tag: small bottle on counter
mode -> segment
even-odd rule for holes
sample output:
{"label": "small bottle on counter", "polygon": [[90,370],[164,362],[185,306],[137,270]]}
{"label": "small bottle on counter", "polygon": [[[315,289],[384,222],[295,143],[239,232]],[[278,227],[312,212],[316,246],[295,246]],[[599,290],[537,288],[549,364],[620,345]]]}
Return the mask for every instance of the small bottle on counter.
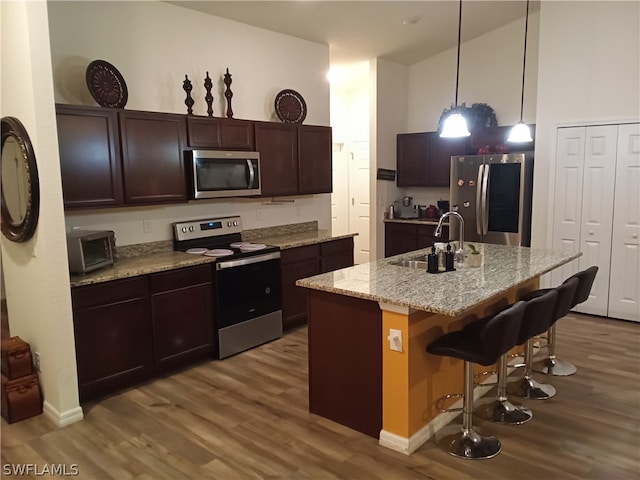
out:
{"label": "small bottle on counter", "polygon": [[454,263],[454,254],[451,249],[451,245],[447,242],[446,251],[444,255],[445,257],[445,270],[448,271],[453,271],[455,270]]}
{"label": "small bottle on counter", "polygon": [[432,252],[427,255],[427,273],[438,273],[438,257],[436,253],[435,245],[432,245],[431,251]]}

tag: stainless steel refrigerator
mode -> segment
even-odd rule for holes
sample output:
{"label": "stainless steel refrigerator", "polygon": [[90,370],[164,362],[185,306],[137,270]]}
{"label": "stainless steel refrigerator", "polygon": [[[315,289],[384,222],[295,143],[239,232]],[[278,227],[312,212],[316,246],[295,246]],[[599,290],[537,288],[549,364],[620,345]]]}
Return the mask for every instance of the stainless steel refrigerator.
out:
{"label": "stainless steel refrigerator", "polygon": [[[531,234],[531,216],[533,173],[533,154],[529,152],[513,154],[463,156],[451,157],[450,209],[461,214],[464,220],[464,242],[478,242],[509,245],[530,246]],[[450,226],[450,237],[453,241],[459,237],[459,222],[453,219]]]}

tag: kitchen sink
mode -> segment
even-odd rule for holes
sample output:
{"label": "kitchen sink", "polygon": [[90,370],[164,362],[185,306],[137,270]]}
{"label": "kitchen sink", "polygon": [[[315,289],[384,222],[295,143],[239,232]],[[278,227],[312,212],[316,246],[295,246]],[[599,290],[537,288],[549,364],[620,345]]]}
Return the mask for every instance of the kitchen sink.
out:
{"label": "kitchen sink", "polygon": [[410,268],[426,270],[427,266],[426,255],[422,255],[413,258],[403,259],[392,263],[392,265],[401,266]]}

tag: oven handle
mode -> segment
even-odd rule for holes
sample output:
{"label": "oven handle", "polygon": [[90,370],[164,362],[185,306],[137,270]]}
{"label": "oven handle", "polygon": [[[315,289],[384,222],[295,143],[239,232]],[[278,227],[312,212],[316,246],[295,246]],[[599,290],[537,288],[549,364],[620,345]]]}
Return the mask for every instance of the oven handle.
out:
{"label": "oven handle", "polygon": [[247,265],[280,258],[281,256],[280,251],[267,254],[248,257],[235,260],[221,261],[216,263],[216,270],[226,269],[241,266]]}

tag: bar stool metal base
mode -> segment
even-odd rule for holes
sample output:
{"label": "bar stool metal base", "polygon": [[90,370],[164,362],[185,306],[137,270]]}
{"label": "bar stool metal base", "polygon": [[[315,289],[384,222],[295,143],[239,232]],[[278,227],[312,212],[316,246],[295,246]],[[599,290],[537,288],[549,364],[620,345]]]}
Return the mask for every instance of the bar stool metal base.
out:
{"label": "bar stool metal base", "polygon": [[551,385],[538,382],[530,377],[524,377],[507,385],[507,392],[516,396],[523,398],[542,400],[548,399],[556,395],[556,389]]}
{"label": "bar stool metal base", "polygon": [[574,365],[568,362],[560,360],[556,358],[551,358],[547,357],[546,359],[534,363],[533,368],[535,372],[557,376],[568,376],[576,373],[577,369]]}
{"label": "bar stool metal base", "polygon": [[481,404],[474,410],[474,414],[481,418],[502,424],[513,425],[518,425],[526,423],[533,418],[533,414],[531,410],[520,404],[514,404],[507,399],[503,400],[499,400],[494,398]]}
{"label": "bar stool metal base", "polygon": [[460,427],[460,430],[456,433],[443,435],[436,439],[436,443],[450,454],[457,457],[471,459],[487,459],[495,457],[502,449],[501,443],[496,437],[490,436],[483,436],[480,430],[475,427],[471,430],[466,430]]}

